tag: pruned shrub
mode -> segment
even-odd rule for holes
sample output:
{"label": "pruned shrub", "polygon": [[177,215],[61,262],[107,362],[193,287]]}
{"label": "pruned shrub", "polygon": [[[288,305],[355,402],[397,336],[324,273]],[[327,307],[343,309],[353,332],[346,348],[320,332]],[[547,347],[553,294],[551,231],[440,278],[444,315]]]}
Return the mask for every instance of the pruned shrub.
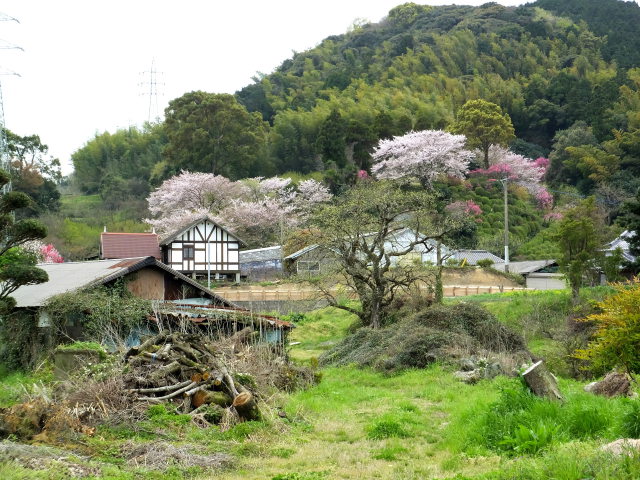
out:
{"label": "pruned shrub", "polygon": [[384,370],[399,370],[407,368],[423,368],[435,362],[452,360],[461,354],[510,353],[527,352],[523,339],[503,325],[490,313],[480,305],[468,303],[461,303],[450,306],[436,305],[424,309],[405,319],[381,329],[360,328],[320,358],[323,365],[342,365],[355,364],[359,366],[370,366]]}

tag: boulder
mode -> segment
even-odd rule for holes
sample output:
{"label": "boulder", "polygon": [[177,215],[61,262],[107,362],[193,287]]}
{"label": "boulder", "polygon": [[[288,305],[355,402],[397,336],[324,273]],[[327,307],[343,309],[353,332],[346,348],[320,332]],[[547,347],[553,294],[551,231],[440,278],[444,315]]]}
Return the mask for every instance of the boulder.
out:
{"label": "boulder", "polygon": [[595,394],[608,397],[621,396],[630,396],[632,392],[631,389],[631,382],[629,376],[624,373],[620,373],[613,371],[605,376],[601,381],[590,383],[584,387],[584,391]]}
{"label": "boulder", "polygon": [[616,456],[627,455],[632,456],[637,454],[640,450],[640,439],[619,439],[615,441],[600,447],[601,450],[612,454]]}
{"label": "boulder", "polygon": [[465,383],[470,384],[474,384],[484,378],[483,371],[480,369],[476,369],[471,371],[460,371],[454,372],[454,377],[459,380]]}

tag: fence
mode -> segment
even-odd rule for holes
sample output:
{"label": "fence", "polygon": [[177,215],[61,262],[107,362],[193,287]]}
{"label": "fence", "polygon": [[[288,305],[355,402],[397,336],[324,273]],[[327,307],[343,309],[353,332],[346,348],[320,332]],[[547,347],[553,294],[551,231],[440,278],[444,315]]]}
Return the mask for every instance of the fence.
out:
{"label": "fence", "polygon": [[[311,288],[285,288],[253,287],[249,289],[233,288],[227,288],[215,289],[217,293],[227,300],[233,302],[255,302],[278,301],[299,301],[320,299],[323,295],[319,290]],[[444,286],[443,291],[445,297],[457,297],[481,294],[487,294],[518,291],[523,291],[527,289],[520,287],[492,286]],[[343,291],[337,291],[331,292],[339,296],[355,298],[353,293],[347,294]],[[428,288],[426,287],[420,289],[425,295],[429,294]]]}

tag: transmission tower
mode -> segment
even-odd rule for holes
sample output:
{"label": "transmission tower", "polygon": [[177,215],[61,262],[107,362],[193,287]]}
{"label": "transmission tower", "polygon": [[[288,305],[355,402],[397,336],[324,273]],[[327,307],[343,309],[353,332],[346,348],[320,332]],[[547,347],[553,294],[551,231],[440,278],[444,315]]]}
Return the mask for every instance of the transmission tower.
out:
{"label": "transmission tower", "polygon": [[158,72],[155,67],[155,59],[152,59],[151,68],[141,73],[143,76],[143,80],[139,85],[143,91],[142,96],[149,96],[149,100],[147,118],[147,122],[159,122],[161,117],[159,106],[159,96],[163,94],[158,91],[158,86],[164,86],[163,82],[158,81],[158,76],[162,76],[164,72]]}
{"label": "transmission tower", "polygon": [[[0,81],[0,168],[10,173],[11,164],[8,149],[5,122],[2,86]],[[0,40],[0,49],[15,49],[24,50],[20,47],[9,43],[3,40]],[[14,21],[19,24],[18,20],[5,14],[0,12],[0,21]],[[2,187],[2,193],[4,194],[11,191],[11,182],[9,182]],[[0,75],[14,75],[19,76],[17,73],[9,71],[0,71]]]}

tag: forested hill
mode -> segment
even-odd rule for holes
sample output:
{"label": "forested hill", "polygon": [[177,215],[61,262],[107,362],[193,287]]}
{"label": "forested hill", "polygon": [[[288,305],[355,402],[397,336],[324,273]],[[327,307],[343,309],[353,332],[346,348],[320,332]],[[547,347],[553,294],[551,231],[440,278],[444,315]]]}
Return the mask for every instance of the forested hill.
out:
{"label": "forested hill", "polygon": [[[622,68],[640,65],[640,50],[633,45],[640,40],[640,9],[637,4],[610,0],[541,0],[537,3],[519,7],[505,7],[493,2],[480,7],[456,6],[430,7],[410,3],[395,7],[382,22],[354,26],[345,34],[328,37],[315,48],[294,55],[269,75],[264,76],[235,94],[249,111],[257,111],[273,125],[273,152],[277,171],[318,169],[316,153],[323,153],[322,125],[333,109],[340,113],[342,124],[330,128],[343,132],[347,144],[353,147],[355,161],[365,168],[370,146],[380,138],[414,129],[443,127],[451,122],[458,107],[468,99],[480,97],[501,105],[512,117],[518,138],[542,147],[528,146],[536,154],[550,148],[555,132],[567,128],[578,120],[587,121],[600,141],[609,137],[613,128],[625,127],[607,114],[618,98],[619,88],[627,79]],[[571,13],[572,19],[556,16],[559,8]],[[595,31],[623,33],[600,38]]]}
{"label": "forested hill", "polygon": [[638,32],[640,21],[640,9],[637,3],[633,1],[607,0],[537,0],[534,5],[559,15],[566,16],[577,22],[584,21],[588,24],[590,29],[598,36],[606,36],[607,40],[602,49],[603,57],[607,60],[615,60],[620,67],[627,68],[640,65],[640,36]]}

